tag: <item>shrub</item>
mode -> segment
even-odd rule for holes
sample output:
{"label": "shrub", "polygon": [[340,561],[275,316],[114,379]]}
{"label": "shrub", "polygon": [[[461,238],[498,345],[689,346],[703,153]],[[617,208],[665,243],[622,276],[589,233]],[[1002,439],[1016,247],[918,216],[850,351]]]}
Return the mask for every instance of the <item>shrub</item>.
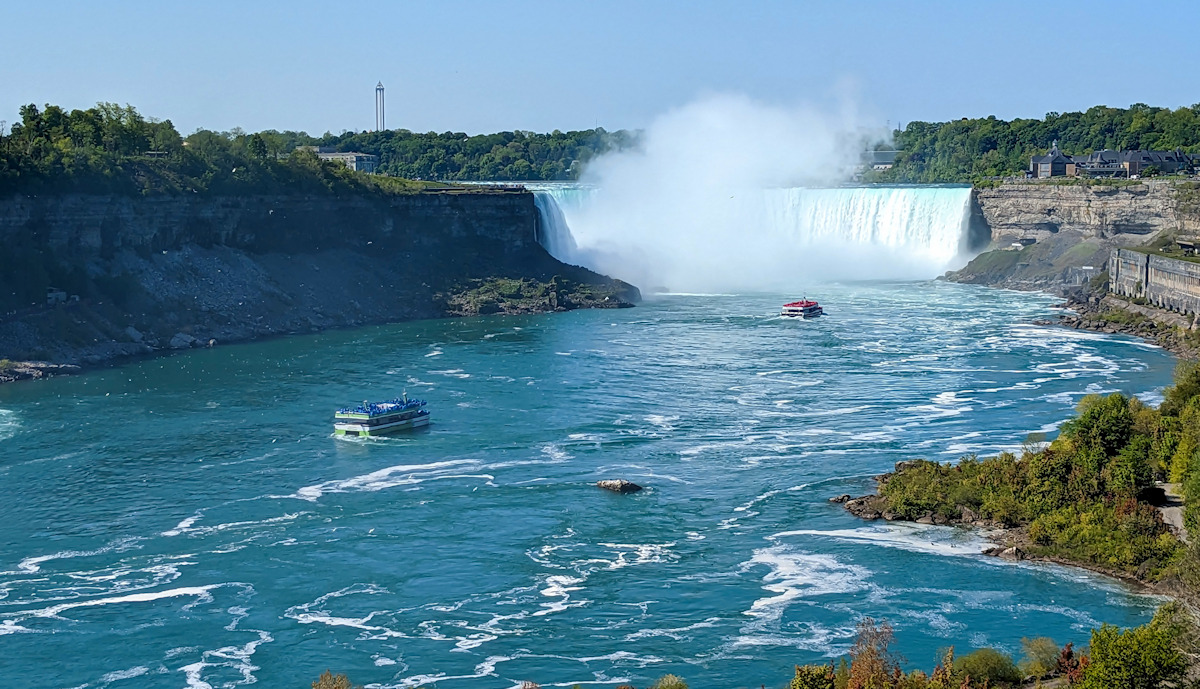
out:
{"label": "shrub", "polygon": [[1038,637],[1036,638],[1022,638],[1021,643],[1023,654],[1019,667],[1027,676],[1043,677],[1052,673],[1056,669],[1061,650],[1054,641],[1047,637]]}
{"label": "shrub", "polygon": [[812,665],[801,666],[797,665],[795,669],[795,675],[789,685],[789,689],[835,689],[835,674],[832,666]]}
{"label": "shrub", "polygon": [[312,689],[354,689],[351,684],[347,676],[343,674],[334,675],[328,670],[312,683]]}
{"label": "shrub", "polygon": [[958,658],[954,663],[955,674],[964,678],[969,677],[973,686],[995,685],[999,683],[1019,683],[1022,678],[1020,671],[1010,656],[990,648],[983,648]]}
{"label": "shrub", "polygon": [[651,689],[687,689],[687,683],[681,678],[673,674],[669,674],[662,677],[653,685]]}

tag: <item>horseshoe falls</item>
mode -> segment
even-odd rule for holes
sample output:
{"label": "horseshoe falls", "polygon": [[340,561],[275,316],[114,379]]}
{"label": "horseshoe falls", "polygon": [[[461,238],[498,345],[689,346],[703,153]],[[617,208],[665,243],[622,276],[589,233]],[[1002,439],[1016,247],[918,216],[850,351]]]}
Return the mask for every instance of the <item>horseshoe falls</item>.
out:
{"label": "horseshoe falls", "polygon": [[532,185],[541,214],[539,241],[556,257],[634,282],[652,290],[661,284],[676,290],[788,290],[819,282],[871,279],[930,279],[965,263],[986,239],[970,228],[970,188],[953,186],[899,187],[789,188],[729,192],[716,199],[673,193],[668,200],[630,199],[628,194],[609,194],[604,188],[567,184]]}

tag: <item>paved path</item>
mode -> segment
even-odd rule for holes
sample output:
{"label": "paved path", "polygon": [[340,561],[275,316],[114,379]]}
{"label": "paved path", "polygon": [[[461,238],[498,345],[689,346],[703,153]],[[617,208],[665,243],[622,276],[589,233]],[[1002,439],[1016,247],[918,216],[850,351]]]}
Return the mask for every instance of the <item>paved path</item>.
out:
{"label": "paved path", "polygon": [[1161,484],[1166,496],[1166,503],[1158,508],[1162,514],[1163,519],[1184,543],[1188,544],[1189,540],[1183,517],[1183,498],[1180,484]]}

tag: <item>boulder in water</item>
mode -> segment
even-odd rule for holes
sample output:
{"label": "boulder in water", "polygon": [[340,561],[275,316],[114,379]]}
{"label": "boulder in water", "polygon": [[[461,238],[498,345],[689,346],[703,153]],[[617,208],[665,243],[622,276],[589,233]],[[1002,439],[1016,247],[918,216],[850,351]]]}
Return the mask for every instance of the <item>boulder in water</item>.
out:
{"label": "boulder in water", "polygon": [[623,494],[634,493],[643,490],[642,486],[623,479],[611,479],[598,481],[596,485],[601,488]]}

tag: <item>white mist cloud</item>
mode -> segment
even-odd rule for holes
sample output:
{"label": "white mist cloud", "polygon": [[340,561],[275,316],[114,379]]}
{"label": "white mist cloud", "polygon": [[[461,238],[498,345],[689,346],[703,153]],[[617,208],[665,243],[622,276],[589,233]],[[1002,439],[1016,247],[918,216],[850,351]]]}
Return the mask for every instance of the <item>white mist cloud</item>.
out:
{"label": "white mist cloud", "polygon": [[[583,205],[564,209],[578,249],[572,257],[577,262],[652,290],[665,286],[675,291],[790,290],[828,279],[888,277],[931,277],[943,271],[948,258],[935,252],[902,252],[905,236],[879,222],[904,222],[896,216],[912,209],[896,208],[896,199],[834,199],[795,192],[795,187],[828,187],[848,180],[869,138],[851,108],[832,116],[809,108],[766,105],[738,95],[710,96],[663,114],[644,131],[641,148],[602,156],[588,166],[581,181],[596,188]],[[828,203],[864,206],[830,210]],[[867,227],[849,227],[865,217]]]}

